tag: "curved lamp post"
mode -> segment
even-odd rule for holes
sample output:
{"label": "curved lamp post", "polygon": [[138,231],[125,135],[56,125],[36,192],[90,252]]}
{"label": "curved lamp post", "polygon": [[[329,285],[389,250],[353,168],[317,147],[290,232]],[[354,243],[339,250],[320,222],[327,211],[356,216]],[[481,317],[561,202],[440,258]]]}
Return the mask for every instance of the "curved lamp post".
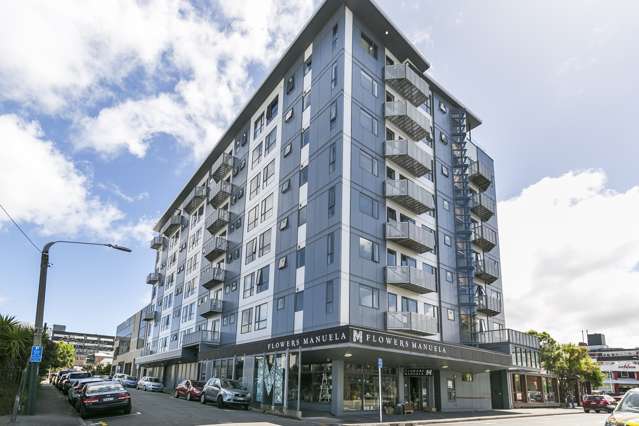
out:
{"label": "curved lamp post", "polygon": [[[56,243],[98,246],[102,246],[125,252],[131,252],[132,250],[126,247],[114,244],[106,243],[97,243],[76,241],[60,240],[47,243],[42,250],[41,258],[39,284],[35,323],[35,328],[33,342],[33,346],[40,346],[42,342],[43,324],[44,308],[46,288],[47,272],[49,264],[49,250]],[[29,414],[33,414],[35,409],[35,395],[37,384],[37,379],[39,376],[39,362],[33,362],[30,360],[28,380],[29,387],[26,411]]]}

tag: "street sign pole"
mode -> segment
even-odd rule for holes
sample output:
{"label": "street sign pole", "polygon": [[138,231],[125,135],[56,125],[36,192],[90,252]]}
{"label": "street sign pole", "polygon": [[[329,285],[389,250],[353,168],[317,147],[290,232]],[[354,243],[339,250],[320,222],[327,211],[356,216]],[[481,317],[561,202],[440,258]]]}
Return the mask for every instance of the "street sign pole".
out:
{"label": "street sign pole", "polygon": [[382,379],[381,381],[383,362],[383,361],[382,357],[378,358],[378,384],[379,406],[379,422],[381,423],[383,422],[382,405]]}

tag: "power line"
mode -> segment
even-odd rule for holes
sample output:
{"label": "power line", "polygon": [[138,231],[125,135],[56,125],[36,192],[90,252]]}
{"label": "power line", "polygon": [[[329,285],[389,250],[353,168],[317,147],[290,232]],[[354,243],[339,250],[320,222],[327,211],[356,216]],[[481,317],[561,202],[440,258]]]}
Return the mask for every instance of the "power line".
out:
{"label": "power line", "polygon": [[36,250],[40,254],[41,250],[31,239],[15,220],[12,217],[0,202],[0,207],[11,221],[18,229],[22,234]]}

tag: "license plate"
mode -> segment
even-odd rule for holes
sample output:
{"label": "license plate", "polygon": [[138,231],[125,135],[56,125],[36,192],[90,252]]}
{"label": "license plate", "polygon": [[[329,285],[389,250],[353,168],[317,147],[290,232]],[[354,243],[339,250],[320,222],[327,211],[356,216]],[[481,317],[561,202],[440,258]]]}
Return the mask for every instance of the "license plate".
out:
{"label": "license plate", "polygon": [[107,402],[108,401],[112,401],[116,398],[112,397],[106,397],[108,398],[103,398],[103,401]]}

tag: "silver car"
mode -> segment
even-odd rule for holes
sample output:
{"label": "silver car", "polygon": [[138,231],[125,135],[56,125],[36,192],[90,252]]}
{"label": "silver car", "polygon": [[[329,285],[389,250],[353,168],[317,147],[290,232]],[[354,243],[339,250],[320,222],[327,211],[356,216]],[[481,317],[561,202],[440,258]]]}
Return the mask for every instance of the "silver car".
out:
{"label": "silver car", "polygon": [[145,391],[154,391],[163,392],[163,385],[161,381],[158,377],[148,376],[143,376],[138,382],[136,388],[141,389]]}
{"label": "silver car", "polygon": [[199,401],[204,404],[208,401],[213,401],[217,403],[218,407],[222,408],[226,405],[237,405],[242,406],[246,411],[251,401],[251,395],[243,384],[237,380],[212,378],[207,381],[204,387]]}
{"label": "silver car", "polygon": [[96,383],[105,381],[105,379],[98,377],[89,377],[87,378],[76,379],[72,381],[72,385],[68,388],[67,395],[68,400],[74,407],[76,402],[79,395],[79,392],[85,384],[92,383]]}

